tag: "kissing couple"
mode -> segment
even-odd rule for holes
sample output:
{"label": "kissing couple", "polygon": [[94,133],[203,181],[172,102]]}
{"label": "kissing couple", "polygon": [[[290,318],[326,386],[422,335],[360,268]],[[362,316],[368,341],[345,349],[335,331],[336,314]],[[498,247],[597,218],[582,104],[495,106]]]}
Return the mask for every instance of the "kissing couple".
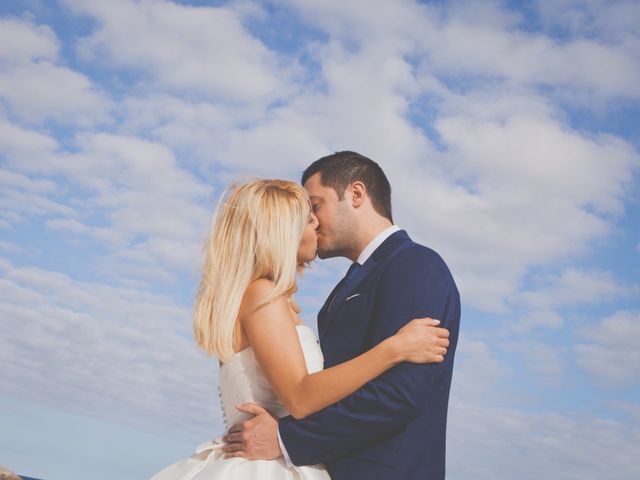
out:
{"label": "kissing couple", "polygon": [[[303,173],[301,185],[286,180],[255,180],[232,186],[219,205],[207,243],[203,276],[197,292],[194,313],[194,329],[197,345],[220,360],[219,392],[227,434],[199,445],[193,455],[160,471],[151,480],[409,480],[413,479],[444,480],[447,409],[460,316],[460,296],[447,265],[436,252],[411,240],[407,233],[393,224],[391,209],[391,187],[382,169],[372,160],[354,152],[344,151],[315,160]],[[317,255],[321,258],[345,257],[353,262],[344,278],[336,285],[318,314],[319,341],[299,317],[300,309],[294,299],[296,277]]]}

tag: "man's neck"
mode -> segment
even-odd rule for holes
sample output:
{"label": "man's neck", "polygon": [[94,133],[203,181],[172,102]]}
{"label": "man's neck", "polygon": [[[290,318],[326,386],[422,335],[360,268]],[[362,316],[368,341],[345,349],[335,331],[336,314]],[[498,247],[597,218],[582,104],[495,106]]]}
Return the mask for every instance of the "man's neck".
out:
{"label": "man's neck", "polygon": [[363,250],[382,232],[393,225],[389,220],[383,217],[379,217],[373,221],[365,223],[358,228],[357,244],[355,245],[353,250],[348,257],[353,263],[357,260]]}

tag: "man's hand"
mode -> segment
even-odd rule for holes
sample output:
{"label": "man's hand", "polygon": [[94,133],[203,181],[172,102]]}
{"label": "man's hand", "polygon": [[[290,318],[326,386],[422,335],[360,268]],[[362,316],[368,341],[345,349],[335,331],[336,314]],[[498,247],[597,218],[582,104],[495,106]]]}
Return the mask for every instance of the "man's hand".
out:
{"label": "man's hand", "polygon": [[278,442],[277,429],[278,423],[276,418],[267,410],[258,405],[249,403],[236,406],[239,411],[254,415],[254,418],[232,426],[223,438],[225,445],[222,450],[225,454],[225,458],[240,457],[252,460],[261,459],[265,460],[278,458],[283,455]]}

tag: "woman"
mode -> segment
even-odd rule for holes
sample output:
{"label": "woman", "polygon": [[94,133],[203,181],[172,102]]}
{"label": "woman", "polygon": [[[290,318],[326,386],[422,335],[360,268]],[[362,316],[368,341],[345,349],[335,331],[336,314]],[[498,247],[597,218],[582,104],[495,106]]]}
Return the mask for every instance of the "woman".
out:
{"label": "woman", "polygon": [[[279,417],[289,414],[301,419],[346,397],[388,369],[403,361],[418,363],[442,362],[448,343],[445,330],[433,327],[437,322],[430,319],[413,320],[394,335],[358,357],[325,370],[321,351],[313,331],[302,323],[292,295],[296,288],[295,274],[316,257],[317,244],[316,229],[319,223],[311,211],[306,191],[297,183],[280,180],[254,180],[231,188],[228,196],[219,206],[208,240],[203,277],[197,293],[194,317],[194,331],[197,344],[210,355],[216,355],[220,358],[219,389],[226,428],[248,417],[234,408],[238,403],[259,403]],[[221,441],[217,440],[200,445],[192,456],[168,467],[154,476],[151,480],[233,480],[248,479],[279,480],[292,479],[315,480],[328,479],[329,475],[322,465],[288,468],[283,459],[253,461],[242,458],[224,458]]]}

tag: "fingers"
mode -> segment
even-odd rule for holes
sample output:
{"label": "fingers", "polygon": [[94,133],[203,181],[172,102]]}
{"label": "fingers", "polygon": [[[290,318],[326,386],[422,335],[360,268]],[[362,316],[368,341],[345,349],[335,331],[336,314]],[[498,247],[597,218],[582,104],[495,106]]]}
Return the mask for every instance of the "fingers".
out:
{"label": "fingers", "polygon": [[[237,457],[246,458],[246,453],[244,450],[245,446],[242,442],[241,433],[236,433],[227,435],[222,439],[225,443],[221,449],[224,454],[225,459]],[[227,442],[233,442],[231,443],[226,443]],[[237,439],[237,441],[233,441]]]}
{"label": "fingers", "polygon": [[446,355],[447,351],[447,349],[445,346],[441,345],[436,345],[431,348],[432,353],[440,355]]}
{"label": "fingers", "polygon": [[224,459],[240,457],[241,458],[247,458],[247,453],[242,449],[244,448],[242,444],[234,443],[236,444],[228,444],[223,447],[222,450],[224,453]]}
{"label": "fingers", "polygon": [[230,444],[226,444],[222,447],[222,451],[226,453],[229,453],[244,452],[244,447],[242,443],[228,443]]}
{"label": "fingers", "polygon": [[267,410],[258,405],[252,403],[248,403],[246,404],[240,404],[236,406],[236,409],[242,412],[247,413],[254,415],[258,415],[264,413],[268,413]]}
{"label": "fingers", "polygon": [[242,443],[243,441],[242,432],[237,432],[239,433],[231,433],[226,435],[222,438],[223,442],[228,444],[237,443]]}
{"label": "fingers", "polygon": [[444,357],[447,353],[447,348],[443,346],[431,345],[422,353],[428,357],[428,363],[439,363],[444,361]]}
{"label": "fingers", "polygon": [[228,434],[223,437],[224,444],[221,449],[224,454],[225,459],[238,457],[241,458],[248,458],[245,449],[247,447],[245,443],[244,433],[242,432],[236,433]]}
{"label": "fingers", "polygon": [[437,327],[441,324],[440,320],[430,318],[429,316],[424,318],[414,319],[409,323],[414,323],[417,325],[433,327],[435,334],[439,337],[448,338],[450,334],[449,333],[448,329],[441,327]]}
{"label": "fingers", "polygon": [[419,353],[416,353],[410,357],[407,361],[412,362],[410,363],[425,364],[441,363],[445,361],[446,349],[441,349],[435,350],[432,349],[423,351]]}
{"label": "fingers", "polygon": [[422,318],[414,319],[409,323],[415,323],[419,325],[429,326],[433,326],[436,327],[441,323],[440,320],[435,319],[428,317],[424,317]]}
{"label": "fingers", "polygon": [[421,356],[415,359],[414,358],[414,363],[420,363],[427,364],[440,363],[444,362],[444,356],[439,354],[434,353],[430,353],[426,354],[426,353]]}
{"label": "fingers", "polygon": [[228,429],[227,434],[235,433],[237,432],[241,432],[242,430],[242,425],[240,424],[234,424]]}
{"label": "fingers", "polygon": [[445,328],[439,327],[435,327],[434,330],[437,336],[444,338],[448,338],[449,336],[449,331]]}

